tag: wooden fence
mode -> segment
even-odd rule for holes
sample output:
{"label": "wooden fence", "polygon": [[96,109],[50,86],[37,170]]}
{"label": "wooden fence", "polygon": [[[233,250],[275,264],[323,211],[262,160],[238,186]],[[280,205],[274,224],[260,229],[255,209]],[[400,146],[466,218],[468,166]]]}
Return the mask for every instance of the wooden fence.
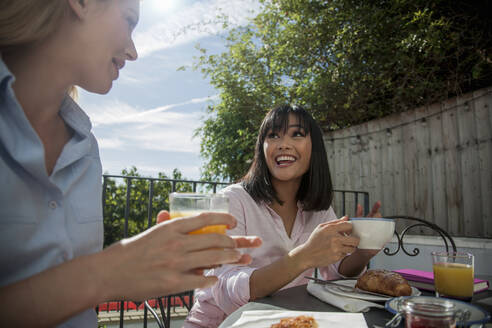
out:
{"label": "wooden fence", "polygon": [[[382,201],[382,215],[407,215],[419,217],[436,223],[454,236],[492,238],[492,87],[490,87],[440,103],[392,115],[349,128],[326,133],[325,142],[334,186],[341,189],[351,189],[369,191],[371,203],[377,200]],[[336,212],[338,199],[334,204]],[[340,216],[345,213],[336,213]]]}

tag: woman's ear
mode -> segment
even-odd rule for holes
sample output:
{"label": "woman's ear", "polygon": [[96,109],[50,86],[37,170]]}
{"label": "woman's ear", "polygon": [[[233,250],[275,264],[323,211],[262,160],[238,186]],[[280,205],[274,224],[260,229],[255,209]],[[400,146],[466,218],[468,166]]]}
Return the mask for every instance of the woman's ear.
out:
{"label": "woman's ear", "polygon": [[67,0],[69,4],[69,6],[74,15],[80,19],[84,19],[87,14],[88,10],[88,2],[91,0]]}

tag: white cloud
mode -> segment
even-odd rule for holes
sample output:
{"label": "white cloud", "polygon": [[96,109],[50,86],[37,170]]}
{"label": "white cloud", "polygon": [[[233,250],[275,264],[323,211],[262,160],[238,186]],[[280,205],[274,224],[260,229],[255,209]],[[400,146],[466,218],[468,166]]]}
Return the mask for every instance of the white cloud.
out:
{"label": "white cloud", "polygon": [[124,144],[121,139],[117,138],[99,138],[98,142],[99,148],[112,149],[121,149],[124,145]]}
{"label": "white cloud", "polygon": [[[166,105],[147,110],[141,110],[123,102],[115,100],[102,105],[97,105],[97,107],[90,107],[85,110],[91,118],[92,123],[94,127],[105,125],[128,123],[139,123],[143,124],[148,123],[154,124],[158,123],[165,124],[172,124],[176,120],[181,120],[183,115],[185,114],[177,112],[171,112],[164,115],[159,114],[178,107],[206,102],[215,100],[219,97],[216,95],[212,96],[199,98],[194,98],[184,102]],[[197,117],[193,120],[196,121]]]}
{"label": "white cloud", "polygon": [[211,0],[209,1],[198,1],[188,7],[183,9],[161,22],[154,25],[145,31],[136,33],[134,38],[137,50],[141,57],[146,56],[156,51],[161,50],[197,40],[203,37],[220,34],[224,32],[222,23],[217,19],[217,15],[222,14],[228,17],[228,24],[232,27],[241,26],[248,23],[248,19],[252,17],[260,11],[261,6],[259,2],[255,0]]}
{"label": "white cloud", "polygon": [[[125,150],[140,150],[173,152],[184,153],[199,153],[200,147],[198,139],[193,138],[193,131],[200,126],[196,118],[199,113],[190,113],[192,114],[172,115],[168,118],[168,124],[160,123],[150,124],[146,123],[144,128],[139,123],[123,124],[109,130],[106,128],[100,130],[96,128],[94,132],[98,140],[100,149]],[[163,116],[168,116],[166,112]]]}
{"label": "white cloud", "polygon": [[171,110],[180,106],[193,105],[216,99],[217,95],[212,97],[196,98],[180,103],[166,105],[148,110],[141,110],[120,101],[114,100],[98,106],[88,107],[87,111],[91,118],[94,128],[94,133],[98,140],[100,149],[125,150],[133,149],[198,154],[200,150],[200,141],[192,136],[201,123],[200,118],[204,114],[199,108],[195,111],[177,111]]}

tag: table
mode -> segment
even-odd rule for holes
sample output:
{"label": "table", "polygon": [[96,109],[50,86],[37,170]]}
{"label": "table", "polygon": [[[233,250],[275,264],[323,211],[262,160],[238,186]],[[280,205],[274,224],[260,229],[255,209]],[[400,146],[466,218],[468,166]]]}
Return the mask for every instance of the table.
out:
{"label": "table", "polygon": [[[256,300],[245,305],[240,308],[227,317],[225,321],[218,328],[224,328],[232,326],[240,317],[243,311],[262,310],[284,310],[307,311],[334,312],[341,312],[343,311],[331,305],[321,301],[307,292],[306,284],[282,290],[271,296]],[[372,328],[375,325],[384,327],[385,323],[393,317],[393,314],[383,309],[371,308],[371,310],[363,314],[367,323],[368,327]],[[492,314],[492,290],[490,290],[475,294],[471,303],[481,307]],[[433,296],[433,293],[422,291],[422,295]]]}

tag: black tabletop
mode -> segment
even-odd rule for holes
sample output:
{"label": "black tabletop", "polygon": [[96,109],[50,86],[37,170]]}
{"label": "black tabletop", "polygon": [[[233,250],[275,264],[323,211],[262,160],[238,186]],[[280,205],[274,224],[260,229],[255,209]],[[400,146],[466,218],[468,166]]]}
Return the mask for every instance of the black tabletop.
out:
{"label": "black tabletop", "polygon": [[[282,290],[271,296],[260,299],[249,303],[232,313],[220,326],[220,328],[230,327],[234,322],[238,320],[242,312],[246,311],[262,309],[280,309],[298,311],[342,312],[343,311],[331,305],[321,301],[307,292],[306,284]],[[372,308],[367,312],[363,313],[368,327],[379,326],[384,327],[385,323],[393,317],[393,314],[383,309]],[[477,305],[492,314],[492,290],[488,290],[483,292],[475,294],[472,300],[472,304]],[[433,293],[422,291],[422,295],[433,296]]]}

